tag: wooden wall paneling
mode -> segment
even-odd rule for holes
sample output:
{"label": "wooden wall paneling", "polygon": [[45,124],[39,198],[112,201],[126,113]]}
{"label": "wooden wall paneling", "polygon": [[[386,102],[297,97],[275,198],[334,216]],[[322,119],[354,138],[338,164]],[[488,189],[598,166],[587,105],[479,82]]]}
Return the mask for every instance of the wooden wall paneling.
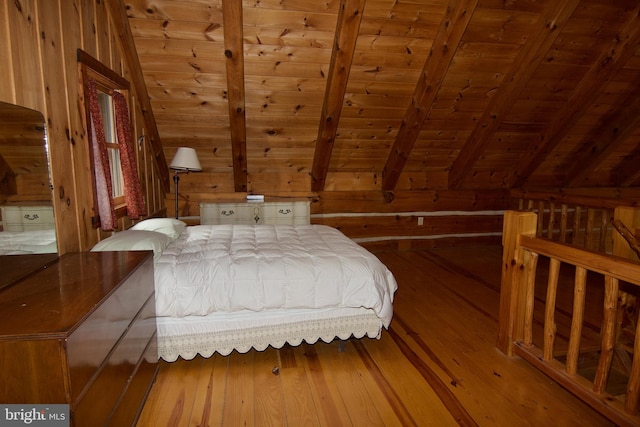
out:
{"label": "wooden wall paneling", "polygon": [[[87,34],[91,34],[90,40],[94,40],[95,36],[92,32],[88,33],[82,29],[87,26],[94,27],[83,22],[83,16],[93,16],[93,7],[92,2],[84,2],[80,5],[65,1],[59,1],[60,17],[64,17],[64,23],[59,23],[62,42],[61,46],[64,63],[66,94],[68,101],[68,129],[66,137],[66,143],[69,147],[67,163],[58,165],[54,176],[67,176],[73,180],[75,198],[74,203],[65,209],[75,209],[75,215],[65,212],[68,217],[59,219],[56,211],[57,221],[74,222],[72,232],[69,226],[65,226],[64,237],[59,234],[60,238],[69,239],[71,235],[76,238],[78,248],[88,248],[96,241],[95,232],[91,225],[90,219],[93,207],[91,180],[85,178],[92,176],[86,131],[84,103],[81,87],[81,79],[77,61],[77,53],[78,41],[83,45],[92,45],[84,41]],[[54,184],[54,198],[57,191],[59,199],[61,189]]]}
{"label": "wooden wall paneling", "polygon": [[[444,190],[448,188],[448,172],[445,170],[427,170],[419,172],[403,172],[399,178],[396,187],[396,191],[409,191],[413,190],[420,191],[427,189],[438,190]],[[485,186],[484,188],[489,188]]]}
{"label": "wooden wall paneling", "polygon": [[526,40],[503,79],[503,83],[492,97],[488,107],[484,108],[482,117],[475,122],[475,126],[470,136],[466,141],[464,147],[454,161],[449,172],[449,188],[459,188],[466,176],[473,170],[473,166],[486,149],[493,135],[499,127],[505,117],[536,70],[539,63],[545,59],[545,54],[553,44],[559,35],[581,0],[572,0],[565,2],[549,2],[533,31],[534,37],[523,36]]}
{"label": "wooden wall paneling", "polygon": [[244,69],[243,28],[243,13],[242,2],[231,0],[222,0],[225,58],[227,76],[229,115],[233,166],[234,186],[236,192],[243,192],[247,190],[247,164],[246,131],[245,104]]}
{"label": "wooden wall paneling", "polygon": [[383,213],[429,211],[453,211],[500,210],[508,208],[509,194],[504,190],[425,190],[421,191],[396,191],[393,201],[389,203],[385,198],[383,193],[379,191],[327,191],[319,193],[317,198],[311,205],[311,214],[384,212]]}
{"label": "wooden wall paneling", "polygon": [[[79,211],[78,200],[76,196],[76,174],[68,169],[73,164],[69,113],[70,109],[66,103],[66,99],[77,99],[75,78],[67,79],[67,67],[72,67],[68,70],[72,77],[77,73],[77,65],[64,61],[70,54],[74,57],[72,50],[66,49],[62,31],[63,23],[61,16],[60,4],[57,0],[47,2],[38,2],[38,18],[42,59],[46,70],[41,76],[46,90],[45,94],[47,125],[47,134],[53,189],[53,203],[56,220],[56,231],[58,238],[58,249],[59,253],[76,252],[80,250],[78,211]],[[74,15],[65,16],[64,26],[78,26],[78,21],[72,21]],[[61,80],[66,84],[60,84]]]}
{"label": "wooden wall paneling", "polygon": [[15,103],[15,87],[13,73],[14,68],[11,41],[11,37],[9,21],[9,7],[14,7],[5,1],[0,4],[0,28],[2,28],[2,32],[0,38],[0,63],[4,64],[4,78],[0,79],[0,99],[6,102]]}
{"label": "wooden wall paneling", "polygon": [[[361,216],[342,216],[314,217],[311,221],[315,224],[323,224],[337,228],[350,238],[396,237],[396,236],[417,238],[422,237],[431,237],[436,238],[446,236],[464,237],[465,235],[488,234],[500,235],[502,230],[502,223],[503,215],[501,210],[493,214],[479,215],[461,215],[455,212],[451,212],[446,215],[428,215],[430,212],[414,212],[406,214],[371,215],[365,214]],[[420,226],[418,218],[422,218],[423,222]]]}
{"label": "wooden wall paneling", "polygon": [[[7,6],[8,12],[8,22],[10,34],[11,54],[13,61],[13,83],[17,89],[15,91],[15,99],[8,101],[45,113],[44,92],[41,78],[42,68],[38,35],[36,1],[28,0],[17,3],[12,3]],[[29,55],[21,54],[23,52],[33,52]]]}
{"label": "wooden wall paneling", "polygon": [[429,54],[413,94],[410,105],[408,106],[392,148],[382,172],[383,179],[382,186],[383,191],[393,191],[414,145],[425,120],[429,114],[437,93],[441,86],[459,44],[478,4],[477,0],[450,0]]}
{"label": "wooden wall paneling", "polygon": [[153,153],[145,131],[144,122],[137,97],[134,102],[136,114],[134,115],[135,121],[136,136],[135,141],[140,179],[143,184],[145,195],[145,201],[147,208],[147,214],[150,216],[157,216],[163,214],[166,210],[164,198],[164,191],[161,198],[158,192],[159,188],[155,185],[155,179],[160,180],[159,175],[156,171],[157,165],[155,161]]}
{"label": "wooden wall paneling", "polygon": [[105,2],[95,2],[93,27],[95,27],[97,44],[96,47],[96,54],[95,58],[114,71],[119,72],[118,68],[114,68],[114,64],[112,59],[111,50],[113,47],[113,43],[111,37],[111,30],[110,26],[112,22],[109,18]]}
{"label": "wooden wall paneling", "polygon": [[310,188],[312,179],[309,175],[301,174],[294,170],[289,173],[285,173],[276,171],[269,173],[259,173],[255,174],[251,173],[248,176],[248,187],[251,193],[260,194],[274,194],[274,192],[287,192],[292,193],[301,191]]}
{"label": "wooden wall paneling", "polygon": [[363,171],[347,171],[343,172],[332,172],[326,179],[324,191],[365,191],[371,188],[379,187],[381,179],[379,173]]}
{"label": "wooden wall paneling", "polygon": [[82,36],[78,43],[79,47],[93,57],[98,58],[98,40],[97,29],[95,25],[94,26],[96,2],[89,2],[80,2],[79,8],[81,17],[81,30]]}
{"label": "wooden wall paneling", "polygon": [[562,140],[585,111],[584,106],[591,104],[598,93],[600,88],[614,76],[636,52],[640,38],[640,28],[637,24],[637,18],[640,13],[640,5],[636,5],[634,9],[627,12],[624,23],[601,52],[597,60],[593,63],[561,110],[557,112],[554,119],[545,129],[541,139],[542,143],[531,146],[526,154],[514,168],[513,177],[510,184],[511,187],[520,187],[543,162],[551,152]]}

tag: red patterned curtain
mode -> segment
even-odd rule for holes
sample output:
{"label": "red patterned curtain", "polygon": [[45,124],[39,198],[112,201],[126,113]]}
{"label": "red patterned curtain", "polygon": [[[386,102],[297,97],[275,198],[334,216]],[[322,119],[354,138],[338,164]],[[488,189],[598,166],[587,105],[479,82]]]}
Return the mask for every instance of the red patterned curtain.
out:
{"label": "red patterned curtain", "polygon": [[110,171],[108,155],[103,123],[99,105],[95,80],[88,78],[88,99],[90,110],[92,151],[94,160],[94,170],[96,186],[96,193],[98,208],[98,213],[102,230],[107,231],[111,231],[117,227],[117,220],[114,207],[112,194],[112,181]]}
{"label": "red patterned curtain", "polygon": [[116,119],[116,126],[124,185],[124,195],[127,208],[127,214],[130,219],[137,219],[147,214],[146,208],[142,194],[142,189],[137,170],[137,164],[135,154],[135,148],[131,138],[131,131],[127,103],[125,97],[120,93],[116,91],[111,91],[110,95],[112,96],[114,103]]}

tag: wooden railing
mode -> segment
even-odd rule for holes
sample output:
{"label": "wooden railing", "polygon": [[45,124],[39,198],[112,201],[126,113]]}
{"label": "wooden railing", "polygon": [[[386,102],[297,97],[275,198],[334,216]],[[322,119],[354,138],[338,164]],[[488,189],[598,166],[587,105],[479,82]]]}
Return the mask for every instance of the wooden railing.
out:
{"label": "wooden railing", "polygon": [[623,222],[633,221],[632,217],[624,216],[630,214],[635,216],[638,211],[633,200],[609,199],[605,198],[547,192],[533,191],[525,192],[513,190],[511,196],[511,205],[516,209],[538,213],[536,231],[536,235],[564,243],[568,243],[601,252],[608,253],[614,253],[613,247],[615,235],[611,222],[615,214],[623,216]]}
{"label": "wooden railing", "polygon": [[[640,264],[628,259],[552,240],[538,236],[538,216],[534,212],[506,211],[503,226],[503,265],[497,347],[509,356],[519,355],[618,425],[640,425],[638,413],[640,398],[640,355],[640,338],[636,320],[630,344],[623,342],[621,332],[621,287],[631,288],[634,293],[640,285]],[[559,333],[560,316],[556,302],[561,288],[565,290],[572,287],[573,298],[572,307],[564,311],[568,332]],[[592,294],[594,288],[602,291],[598,321],[588,320],[591,313],[586,310],[586,293]],[[622,393],[612,389],[614,357],[625,359],[615,365],[629,368],[620,374],[617,369],[615,383],[625,382]],[[561,269],[574,271],[572,286],[566,284],[567,276]],[[541,265],[548,269],[546,281],[537,274]],[[591,354],[594,362],[590,370],[583,369],[584,362],[590,360]]]}

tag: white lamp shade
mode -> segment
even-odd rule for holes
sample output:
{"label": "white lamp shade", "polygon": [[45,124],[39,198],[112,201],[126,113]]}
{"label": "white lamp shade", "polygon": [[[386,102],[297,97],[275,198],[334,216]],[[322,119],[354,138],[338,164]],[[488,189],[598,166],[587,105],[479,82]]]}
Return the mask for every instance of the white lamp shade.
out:
{"label": "white lamp shade", "polygon": [[202,169],[198,158],[195,149],[186,147],[179,147],[169,167],[174,170],[195,171],[201,171]]}

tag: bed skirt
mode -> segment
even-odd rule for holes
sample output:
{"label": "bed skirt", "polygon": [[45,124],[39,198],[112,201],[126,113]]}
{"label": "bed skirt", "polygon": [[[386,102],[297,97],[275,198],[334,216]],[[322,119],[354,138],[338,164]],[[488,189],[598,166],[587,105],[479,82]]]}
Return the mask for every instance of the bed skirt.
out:
{"label": "bed skirt", "polygon": [[206,316],[189,316],[182,318],[160,317],[156,319],[158,330],[158,356],[169,363],[181,358],[189,360],[199,354],[204,357],[210,357],[216,352],[222,355],[228,355],[234,350],[244,353],[252,349],[262,351],[269,346],[280,348],[287,343],[296,347],[304,341],[311,344],[319,340],[329,343],[336,338],[345,340],[351,337],[358,338],[366,337],[379,339],[383,327],[381,321],[372,310],[361,308],[329,308],[312,310],[274,310],[268,313],[260,313],[259,318],[252,312],[224,313],[216,313]]}

